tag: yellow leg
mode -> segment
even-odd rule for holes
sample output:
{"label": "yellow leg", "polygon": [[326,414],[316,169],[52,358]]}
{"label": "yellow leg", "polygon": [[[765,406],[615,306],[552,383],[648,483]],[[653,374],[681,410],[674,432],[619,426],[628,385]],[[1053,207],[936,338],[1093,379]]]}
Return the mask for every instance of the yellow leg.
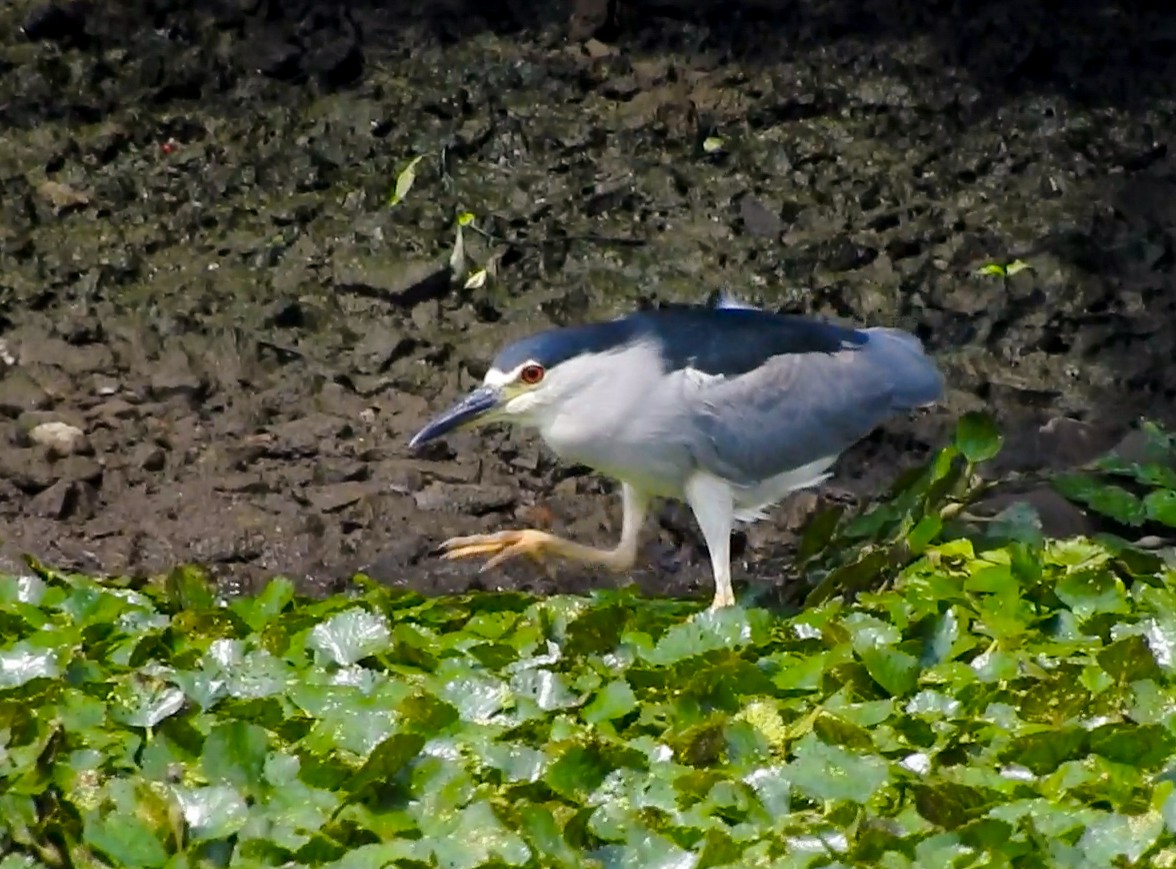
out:
{"label": "yellow leg", "polygon": [[621,538],[615,549],[605,550],[587,546],[535,529],[506,530],[494,533],[451,538],[442,544],[444,559],[454,559],[485,555],[491,555],[482,568],[483,572],[518,556],[525,555],[541,562],[552,556],[588,564],[599,564],[616,571],[630,570],[636,560],[639,535],[648,507],[649,499],[626,484],[622,484],[623,524]]}

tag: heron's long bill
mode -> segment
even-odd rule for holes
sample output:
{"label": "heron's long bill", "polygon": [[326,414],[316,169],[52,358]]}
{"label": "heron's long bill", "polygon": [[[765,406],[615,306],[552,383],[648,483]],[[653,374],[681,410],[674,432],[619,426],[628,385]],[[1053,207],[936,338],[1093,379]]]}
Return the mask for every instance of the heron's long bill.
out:
{"label": "heron's long bill", "polygon": [[475,389],[464,398],[429,422],[410,441],[409,448],[414,448],[454,430],[477,423],[490,412],[499,407],[502,399],[501,389],[489,386],[482,386]]}

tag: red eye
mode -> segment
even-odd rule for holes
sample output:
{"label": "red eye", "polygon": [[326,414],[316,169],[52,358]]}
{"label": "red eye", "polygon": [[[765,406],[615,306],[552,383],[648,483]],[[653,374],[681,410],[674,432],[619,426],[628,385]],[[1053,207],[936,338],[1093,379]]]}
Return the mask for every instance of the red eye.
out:
{"label": "red eye", "polygon": [[532,385],[539,383],[543,378],[545,374],[544,368],[540,365],[536,364],[530,364],[523,367],[519,375],[520,380],[525,384]]}

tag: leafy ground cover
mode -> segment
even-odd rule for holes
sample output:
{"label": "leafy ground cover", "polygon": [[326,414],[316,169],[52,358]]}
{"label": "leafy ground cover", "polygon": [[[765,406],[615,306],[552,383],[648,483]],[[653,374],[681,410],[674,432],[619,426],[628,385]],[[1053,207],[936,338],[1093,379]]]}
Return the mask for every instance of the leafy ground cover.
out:
{"label": "leafy ground cover", "polygon": [[[539,599],[516,593],[427,598],[357,579],[357,593],[318,600],[300,598],[289,580],[275,579],[257,596],[218,601],[197,570],[178,570],[154,583],[102,582],[36,565],[33,574],[0,584],[0,867],[124,866],[545,867],[1049,867],[1176,866],[1176,569],[1161,555],[1116,538],[1049,540],[1007,517],[965,537],[955,534],[976,463],[992,456],[1000,442],[983,418],[965,418],[954,444],[874,510],[855,518],[831,514],[814,522],[799,564],[812,581],[807,606],[784,610],[750,604],[711,614],[694,604],[641,598],[627,590]],[[1103,469],[1165,489],[1159,472],[1109,465]]]}

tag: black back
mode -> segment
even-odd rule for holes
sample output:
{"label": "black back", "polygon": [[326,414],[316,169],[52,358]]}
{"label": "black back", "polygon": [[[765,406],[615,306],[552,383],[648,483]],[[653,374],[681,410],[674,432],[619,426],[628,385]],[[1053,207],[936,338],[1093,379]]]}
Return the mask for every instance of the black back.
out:
{"label": "black back", "polygon": [[642,341],[653,341],[659,349],[667,371],[689,367],[713,375],[738,376],[759,367],[766,359],[784,354],[831,353],[865,344],[869,338],[864,332],[800,316],[778,314],[750,308],[709,308],[690,306],[676,306],[653,310],[641,311],[616,320],[540,332],[509,345],[496,356],[492,366],[506,372],[531,359],[549,368],[581,354],[606,352]]}

